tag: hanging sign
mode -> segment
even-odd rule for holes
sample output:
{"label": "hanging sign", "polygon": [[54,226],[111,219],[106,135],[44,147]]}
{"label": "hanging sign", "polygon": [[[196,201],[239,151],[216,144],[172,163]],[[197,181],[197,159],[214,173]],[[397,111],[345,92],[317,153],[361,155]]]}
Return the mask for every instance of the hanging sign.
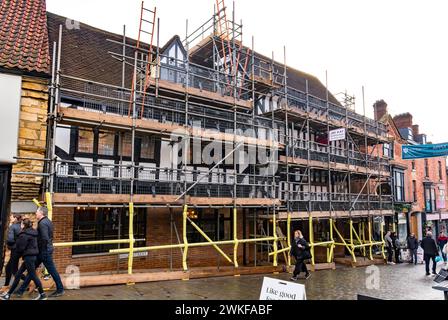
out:
{"label": "hanging sign", "polygon": [[330,131],[329,136],[330,137],[329,140],[331,142],[335,141],[344,140],[346,139],[346,130],[345,128],[342,128],[338,129]]}
{"label": "hanging sign", "polygon": [[439,157],[444,157],[448,156],[448,142],[443,144],[438,144],[416,145],[406,145],[402,146],[402,156],[403,160],[408,160],[421,159]]}
{"label": "hanging sign", "polygon": [[306,300],[305,286],[300,284],[280,280],[266,277],[264,279],[262,288],[260,296],[260,300]]}

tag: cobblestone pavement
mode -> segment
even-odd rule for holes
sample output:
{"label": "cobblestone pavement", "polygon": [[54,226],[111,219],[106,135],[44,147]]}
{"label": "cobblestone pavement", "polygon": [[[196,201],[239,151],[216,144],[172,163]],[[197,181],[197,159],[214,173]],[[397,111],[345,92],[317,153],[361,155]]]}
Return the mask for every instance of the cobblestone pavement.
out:
{"label": "cobblestone pavement", "polygon": [[[336,270],[327,270],[314,273],[308,281],[300,280],[298,282],[306,285],[306,292],[308,300],[355,300],[359,294],[386,300],[443,300],[443,293],[432,288],[435,283],[432,277],[426,277],[423,264],[416,266],[405,263],[401,265],[389,266],[378,266],[379,274],[379,289],[368,289],[366,283],[369,276],[367,268],[356,268],[340,267]],[[59,299],[72,300],[258,300],[264,276],[286,280],[290,280],[291,274],[284,273],[276,275],[265,275],[217,278],[182,281],[176,281],[142,284],[138,284],[134,286],[118,286],[91,288],[86,288],[79,290],[66,291],[66,295]]]}

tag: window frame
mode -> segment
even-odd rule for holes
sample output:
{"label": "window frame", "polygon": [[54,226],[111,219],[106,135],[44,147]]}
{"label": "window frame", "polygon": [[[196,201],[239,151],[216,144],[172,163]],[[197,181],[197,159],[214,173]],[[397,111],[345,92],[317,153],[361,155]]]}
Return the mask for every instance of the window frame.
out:
{"label": "window frame", "polygon": [[[98,162],[101,160],[111,160],[117,163],[121,160],[126,161],[131,161],[133,155],[121,155],[121,151],[120,140],[125,140],[118,137],[123,133],[111,131],[106,131],[91,129],[93,133],[93,153],[80,152],[79,147],[79,131],[91,131],[87,128],[77,127],[72,127],[73,133],[71,141],[70,153],[73,158],[92,158],[94,162]],[[142,141],[145,136],[141,135],[137,135],[135,138],[135,158],[136,162],[140,162],[152,164],[156,164],[160,155],[161,141],[159,137],[152,135],[147,135],[154,143],[154,154],[152,159],[142,157]],[[114,140],[113,155],[99,154],[100,133],[107,133],[114,134]],[[131,142],[132,144],[132,137]]]}
{"label": "window frame", "polygon": [[412,181],[413,193],[413,201],[414,203],[418,202],[417,195],[417,181],[415,180]]}
{"label": "window frame", "polygon": [[[95,241],[108,240],[115,240],[119,238],[126,239],[129,235],[129,231],[128,218],[126,214],[126,210],[121,208],[75,208],[72,229],[73,232],[72,237],[73,242]],[[113,244],[111,245],[98,245],[80,246],[72,247],[72,256],[91,255],[98,255],[107,254],[112,249],[122,248],[124,245]],[[147,219],[148,215],[146,209],[135,209],[134,224],[134,235],[135,239],[146,239],[147,225]],[[105,227],[112,227],[115,225],[110,223],[111,220],[105,219],[107,214],[114,214],[113,210],[117,210],[118,226],[121,222],[121,229],[116,229],[117,233],[116,235],[108,233]],[[80,238],[76,236],[80,231],[77,227],[84,226],[88,226],[91,225],[94,231],[94,237]],[[90,214],[94,213],[94,219],[87,222],[80,221],[79,219],[80,215]],[[135,242],[135,247],[143,247],[146,245],[146,241]],[[121,215],[121,221],[119,217],[118,215]]]}
{"label": "window frame", "polygon": [[[404,171],[400,170],[394,170],[394,193],[395,201],[400,202],[405,202],[406,198],[405,197],[405,176]],[[400,181],[400,183],[397,182]]]}
{"label": "window frame", "polygon": [[[229,213],[226,218],[226,213],[218,210],[214,210],[214,212],[206,212],[201,209],[195,210],[195,214],[198,217],[191,220],[202,230],[202,231],[206,233],[209,238],[214,241],[225,241],[233,239],[233,214]],[[200,233],[189,223],[187,226],[187,238],[189,243],[200,243],[206,241]],[[229,237],[225,239],[225,229],[226,223],[230,223],[229,228]],[[213,231],[211,232],[205,227],[207,224],[209,228],[213,228]],[[219,220],[219,226],[218,223],[218,218]]]}

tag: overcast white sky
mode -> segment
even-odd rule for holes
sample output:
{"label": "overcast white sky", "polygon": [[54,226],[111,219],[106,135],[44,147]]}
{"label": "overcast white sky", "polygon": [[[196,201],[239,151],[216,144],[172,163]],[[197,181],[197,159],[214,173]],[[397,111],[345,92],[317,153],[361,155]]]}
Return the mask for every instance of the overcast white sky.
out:
{"label": "overcast white sky", "polygon": [[[255,50],[268,56],[274,53],[277,60],[283,61],[283,46],[287,47],[287,63],[292,67],[315,75],[325,84],[325,70],[328,70],[329,88],[335,94],[344,90],[356,96],[358,113],[362,113],[362,86],[365,86],[367,115],[373,117],[372,104],[379,99],[384,99],[389,104],[389,112],[394,115],[410,111],[414,116],[414,124],[420,124],[421,132],[428,134],[428,140],[435,143],[448,141],[448,102],[445,98],[448,74],[448,1],[444,0],[314,0],[310,1],[296,0],[235,0],[237,21],[243,19],[245,44],[250,46],[251,36],[255,36]],[[47,10],[112,32],[122,33],[123,24],[127,26],[128,36],[137,37],[141,0],[47,0]],[[156,7],[161,21],[161,46],[176,33],[184,39],[187,18],[191,29],[198,27],[213,15],[214,0],[146,0],[145,7]],[[228,13],[231,13],[232,2],[227,0]]]}

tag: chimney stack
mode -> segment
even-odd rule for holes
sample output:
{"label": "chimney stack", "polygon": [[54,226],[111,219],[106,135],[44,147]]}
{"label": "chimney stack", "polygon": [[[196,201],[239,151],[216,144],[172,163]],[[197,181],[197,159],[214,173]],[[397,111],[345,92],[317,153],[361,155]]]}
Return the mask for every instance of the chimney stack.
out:
{"label": "chimney stack", "polygon": [[408,128],[413,128],[413,118],[412,114],[408,113],[404,113],[406,114],[402,114],[398,115],[395,117],[393,119],[397,128],[401,129]]}
{"label": "chimney stack", "polygon": [[414,138],[418,136],[420,134],[419,129],[419,125],[413,125],[412,128]]}
{"label": "chimney stack", "polygon": [[387,103],[383,100],[380,100],[376,102],[373,107],[374,107],[374,119],[377,121],[381,120],[384,116],[384,115],[388,114],[388,107]]}

